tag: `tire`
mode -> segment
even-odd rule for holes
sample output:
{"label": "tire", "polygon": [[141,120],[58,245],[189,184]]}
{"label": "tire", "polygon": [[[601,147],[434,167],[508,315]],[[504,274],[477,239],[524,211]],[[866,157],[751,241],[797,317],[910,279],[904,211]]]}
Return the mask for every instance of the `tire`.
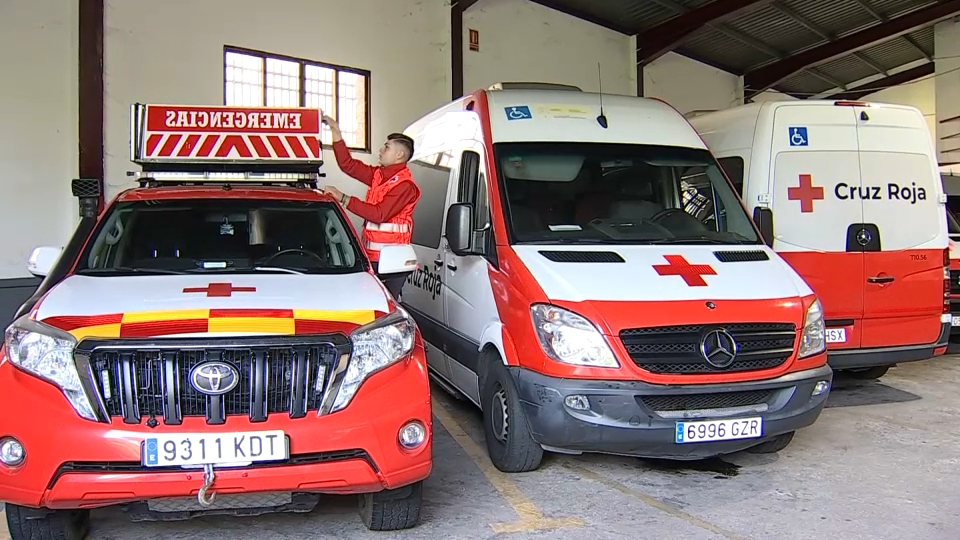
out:
{"label": "tire", "polygon": [[400,488],[373,493],[364,494],[359,497],[359,513],[364,525],[370,530],[383,531],[392,531],[413,528],[419,524],[422,501],[422,481],[414,483]]}
{"label": "tire", "polygon": [[886,374],[891,366],[878,366],[874,367],[854,370],[846,370],[845,373],[853,379],[862,380],[872,380],[880,378]]}
{"label": "tire", "polygon": [[11,540],[83,540],[89,531],[89,510],[53,510],[28,508],[6,503],[5,510],[9,532]]}
{"label": "tire", "polygon": [[497,353],[487,353],[484,358],[489,370],[484,382],[484,386],[481,397],[485,439],[489,457],[498,470],[511,473],[532,471],[538,468],[542,461],[544,450],[532,437],[516,389],[510,376]]}
{"label": "tire", "polygon": [[755,454],[767,454],[776,453],[784,449],[792,442],[792,440],[796,432],[793,431],[779,435],[773,439],[747,449],[747,452]]}

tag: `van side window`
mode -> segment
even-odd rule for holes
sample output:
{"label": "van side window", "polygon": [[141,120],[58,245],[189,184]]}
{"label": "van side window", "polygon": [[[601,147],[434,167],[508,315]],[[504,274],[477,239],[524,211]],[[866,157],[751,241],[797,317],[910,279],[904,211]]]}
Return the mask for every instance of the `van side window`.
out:
{"label": "van side window", "polygon": [[743,194],[744,168],[744,160],[739,156],[731,156],[718,159],[718,163],[734,185],[737,195],[742,198]]}
{"label": "van side window", "polygon": [[449,152],[439,152],[412,160],[408,164],[415,181],[421,190],[421,197],[415,208],[413,217],[414,225],[412,240],[413,244],[433,248],[439,248],[445,211],[446,197],[451,174],[451,157]]}

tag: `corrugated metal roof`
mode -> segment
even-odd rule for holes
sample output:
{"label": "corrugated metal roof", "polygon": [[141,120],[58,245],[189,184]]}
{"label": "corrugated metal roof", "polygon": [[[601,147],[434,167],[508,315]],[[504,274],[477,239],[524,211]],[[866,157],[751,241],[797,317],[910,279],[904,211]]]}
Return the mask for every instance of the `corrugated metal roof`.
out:
{"label": "corrugated metal roof", "polygon": [[878,72],[851,54],[817,66],[816,69],[845,84],[871,76],[876,75]]}
{"label": "corrugated metal roof", "polygon": [[861,52],[866,56],[889,70],[923,58],[923,55],[907,42],[905,39],[899,38],[873,46]]}
{"label": "corrugated metal roof", "polygon": [[830,90],[832,85],[809,73],[810,72],[803,71],[779,84],[778,89],[785,92],[797,95],[799,97],[809,97],[825,91]]}
{"label": "corrugated metal roof", "polygon": [[775,49],[787,52],[802,47],[808,47],[810,43],[823,42],[821,38],[793,19],[772,6],[769,5],[750,12],[736,19],[729,22],[730,26],[754,38],[769,44],[776,44]]}
{"label": "corrugated metal roof", "polygon": [[764,53],[712,28],[709,28],[699,32],[683,43],[681,49],[690,51],[698,56],[711,59],[721,64],[729,66],[739,72],[743,72],[750,66],[770,59],[770,56]]}
{"label": "corrugated metal roof", "polygon": [[[774,0],[743,9],[738,15],[721,22],[714,22],[688,36],[675,51],[740,74],[779,60],[778,56],[785,57],[825,44],[822,33],[835,39],[882,23],[881,19],[889,19],[937,3],[939,0],[861,0],[866,7],[856,0]],[[681,14],[707,4],[715,0],[533,0],[560,10],[578,11],[611,27],[625,31],[640,32],[664,23]],[[849,55],[817,67],[825,77],[849,84],[877,73],[867,62],[888,71],[922,58],[918,46],[929,55],[933,53],[933,27],[909,34],[916,45],[900,37],[861,51],[862,59]],[[776,86],[781,91],[814,94],[832,89],[831,84],[807,72],[802,72]]]}

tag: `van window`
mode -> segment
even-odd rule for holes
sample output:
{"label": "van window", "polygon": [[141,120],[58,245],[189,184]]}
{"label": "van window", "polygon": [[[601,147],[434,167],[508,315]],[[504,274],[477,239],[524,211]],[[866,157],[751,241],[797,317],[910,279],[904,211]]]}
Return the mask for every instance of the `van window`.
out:
{"label": "van window", "polygon": [[500,180],[507,199],[507,211],[512,241],[516,243],[560,242],[583,243],[760,243],[760,238],[736,195],[725,180],[716,161],[708,151],[700,149],[646,145],[598,143],[501,143],[494,146]]}
{"label": "van window", "polygon": [[413,160],[407,163],[421,192],[421,197],[415,207],[413,219],[414,225],[412,236],[412,244],[434,248],[439,248],[445,212],[445,208],[448,186],[450,180],[452,156],[450,152],[440,152]]}
{"label": "van window", "polygon": [[[464,160],[461,158],[460,177],[457,198],[457,202],[472,204],[474,209],[474,222],[473,226],[475,230],[483,229],[489,222],[489,205],[485,175],[483,173],[483,161],[481,156],[478,165],[479,169],[476,176],[472,176],[464,165]],[[470,151],[475,155],[475,152]]]}
{"label": "van window", "polygon": [[719,158],[718,163],[731,181],[738,196],[743,197],[744,161],[740,156],[728,156],[730,157]]}
{"label": "van window", "polygon": [[333,203],[247,199],[183,199],[121,202],[113,205],[94,233],[77,266],[77,274],[114,275],[137,273],[249,273],[267,271],[256,268],[283,268],[311,274],[346,273],[361,271],[364,267],[359,248]]}
{"label": "van window", "polygon": [[960,222],[957,218],[954,212],[947,208],[946,210],[948,226],[948,234],[953,235],[960,234]]}

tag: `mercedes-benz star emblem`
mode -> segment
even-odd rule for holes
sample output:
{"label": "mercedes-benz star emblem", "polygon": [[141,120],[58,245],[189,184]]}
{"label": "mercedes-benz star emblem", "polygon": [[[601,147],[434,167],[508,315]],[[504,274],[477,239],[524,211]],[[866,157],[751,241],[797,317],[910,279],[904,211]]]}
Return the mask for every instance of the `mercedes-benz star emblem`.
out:
{"label": "mercedes-benz star emblem", "polygon": [[726,330],[720,329],[716,329],[707,333],[702,339],[700,345],[700,350],[703,357],[708,364],[718,369],[722,369],[730,366],[736,357],[738,350],[738,346],[735,340]]}
{"label": "mercedes-benz star emblem", "polygon": [[857,234],[856,237],[857,242],[862,246],[866,246],[871,240],[871,236],[869,232],[865,229],[860,229]]}
{"label": "mercedes-benz star emblem", "polygon": [[190,375],[190,382],[194,389],[203,394],[207,395],[216,396],[226,394],[235,388],[239,382],[239,374],[235,368],[229,364],[222,362],[213,361],[199,364],[192,369]]}

